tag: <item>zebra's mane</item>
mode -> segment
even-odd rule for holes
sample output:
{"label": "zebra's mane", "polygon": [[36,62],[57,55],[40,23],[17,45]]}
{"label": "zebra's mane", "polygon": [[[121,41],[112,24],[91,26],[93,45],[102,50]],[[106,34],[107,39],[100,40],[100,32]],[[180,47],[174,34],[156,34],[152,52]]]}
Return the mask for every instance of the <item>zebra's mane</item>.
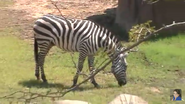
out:
{"label": "zebra's mane", "polygon": [[[106,27],[99,24],[95,21],[87,19],[83,19],[83,20],[87,20],[92,22],[96,25],[101,27],[107,30],[109,34],[110,31],[111,35],[110,37],[114,37],[119,41],[121,41],[118,36],[114,34],[115,33]],[[107,35],[108,37],[108,34]]]}

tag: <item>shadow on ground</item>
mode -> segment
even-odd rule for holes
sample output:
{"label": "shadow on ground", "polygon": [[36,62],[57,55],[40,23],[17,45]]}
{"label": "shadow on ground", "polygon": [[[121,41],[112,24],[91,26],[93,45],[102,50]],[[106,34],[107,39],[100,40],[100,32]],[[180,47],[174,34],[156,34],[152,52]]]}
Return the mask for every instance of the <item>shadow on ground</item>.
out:
{"label": "shadow on ground", "polygon": [[69,88],[69,86],[64,86],[63,84],[59,83],[44,83],[40,81],[34,80],[36,79],[30,79],[32,80],[27,80],[21,81],[17,84],[21,85],[25,87],[32,88],[30,87],[43,88]]}
{"label": "shadow on ground", "polygon": [[[18,83],[19,85],[30,88],[57,88],[64,89],[68,89],[72,86],[65,85],[61,83],[53,83],[47,82],[49,83],[44,83],[40,81],[34,80],[36,79],[30,79],[32,80],[21,81]],[[83,91],[87,90],[96,89],[93,85],[87,86],[84,84],[83,86],[79,86],[75,91]],[[109,86],[111,85],[105,86],[101,86],[101,84],[99,89],[103,89],[112,88],[120,87],[117,85],[113,85]]]}

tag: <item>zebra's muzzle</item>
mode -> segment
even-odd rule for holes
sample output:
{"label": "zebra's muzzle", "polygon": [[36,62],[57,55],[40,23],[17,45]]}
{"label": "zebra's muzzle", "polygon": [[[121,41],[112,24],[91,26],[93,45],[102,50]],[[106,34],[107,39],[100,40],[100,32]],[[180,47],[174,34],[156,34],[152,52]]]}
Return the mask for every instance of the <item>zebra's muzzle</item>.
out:
{"label": "zebra's muzzle", "polygon": [[127,81],[125,80],[121,81],[118,81],[119,86],[121,86],[126,85]]}

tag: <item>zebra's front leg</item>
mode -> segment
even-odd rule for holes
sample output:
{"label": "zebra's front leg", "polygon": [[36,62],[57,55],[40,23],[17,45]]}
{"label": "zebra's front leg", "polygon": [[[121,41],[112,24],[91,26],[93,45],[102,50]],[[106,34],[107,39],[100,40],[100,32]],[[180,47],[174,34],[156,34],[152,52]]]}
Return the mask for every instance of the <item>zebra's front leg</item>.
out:
{"label": "zebra's front leg", "polygon": [[78,79],[79,75],[81,72],[83,68],[83,64],[85,60],[86,56],[86,54],[84,54],[80,53],[78,61],[78,65],[76,73],[73,79],[73,85],[70,87],[72,87],[76,86]]}
{"label": "zebra's front leg", "polygon": [[[93,74],[95,70],[94,67],[94,56],[88,56],[88,63],[90,74],[91,76]],[[91,80],[91,83],[95,86],[93,87],[99,88],[100,87],[96,81],[94,77],[93,77],[89,80]]]}

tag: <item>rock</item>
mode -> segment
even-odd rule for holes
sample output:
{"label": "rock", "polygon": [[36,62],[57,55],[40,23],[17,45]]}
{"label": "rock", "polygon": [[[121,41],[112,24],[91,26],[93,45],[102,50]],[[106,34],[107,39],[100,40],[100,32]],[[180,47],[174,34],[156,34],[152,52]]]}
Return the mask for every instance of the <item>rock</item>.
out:
{"label": "rock", "polygon": [[147,102],[141,98],[137,96],[128,94],[121,94],[118,96],[109,103],[110,104],[148,104],[148,102]]}
{"label": "rock", "polygon": [[61,101],[56,101],[52,104],[92,104],[84,101],[74,100],[73,100],[59,100]]}

